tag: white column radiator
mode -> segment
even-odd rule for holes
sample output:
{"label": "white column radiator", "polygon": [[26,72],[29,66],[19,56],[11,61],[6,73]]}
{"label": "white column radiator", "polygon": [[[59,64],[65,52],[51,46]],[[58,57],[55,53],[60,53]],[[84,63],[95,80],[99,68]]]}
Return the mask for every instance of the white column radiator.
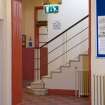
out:
{"label": "white column radiator", "polygon": [[94,101],[94,105],[105,105],[105,75],[97,75],[99,74],[95,75],[94,73],[93,77],[93,81],[94,91],[94,96],[93,97]]}
{"label": "white column radiator", "polygon": [[87,71],[76,71],[75,74],[75,95],[80,97],[81,96],[89,96],[89,72]]}

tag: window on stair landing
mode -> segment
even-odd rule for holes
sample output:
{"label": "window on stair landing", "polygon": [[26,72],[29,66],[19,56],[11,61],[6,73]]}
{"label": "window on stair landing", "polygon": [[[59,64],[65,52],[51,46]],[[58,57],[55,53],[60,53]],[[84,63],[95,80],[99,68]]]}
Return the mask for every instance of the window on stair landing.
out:
{"label": "window on stair landing", "polygon": [[37,22],[41,24],[40,25],[38,28],[39,28],[38,30],[39,32],[38,31],[39,35],[39,46],[41,46],[45,44],[48,40],[48,26],[47,28],[48,20],[48,14],[46,14],[44,8],[40,9],[39,8],[37,18]]}
{"label": "window on stair landing", "polygon": [[48,19],[48,15],[46,14],[44,9],[40,9],[39,8],[38,13],[37,21],[47,21]]}
{"label": "window on stair landing", "polygon": [[39,29],[39,34],[40,46],[44,45],[48,40],[48,27],[46,26],[41,26]]}

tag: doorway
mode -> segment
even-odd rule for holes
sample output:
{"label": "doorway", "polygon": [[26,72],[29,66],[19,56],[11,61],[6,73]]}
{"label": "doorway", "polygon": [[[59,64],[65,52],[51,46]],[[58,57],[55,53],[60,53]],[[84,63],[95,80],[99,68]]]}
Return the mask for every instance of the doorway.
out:
{"label": "doorway", "polygon": [[[16,71],[16,72],[14,71],[15,74],[13,74],[13,78],[14,82],[13,81],[13,86],[15,86],[13,91],[14,93],[14,91],[17,92],[12,95],[15,96],[18,96],[19,95],[19,98],[19,100],[17,100],[18,99],[17,97],[16,98],[17,101],[16,102],[16,103],[15,103],[13,101],[14,104],[12,105],[16,105],[17,102],[18,103],[19,102],[21,101],[22,97],[20,97],[21,95],[20,96],[19,93],[21,94],[22,92],[22,89],[20,85],[21,84],[22,86],[22,80],[21,82],[22,78],[23,77],[19,77],[22,76],[21,71],[20,72],[20,74],[19,71],[17,69],[21,70],[19,69],[21,69],[21,66],[22,66],[21,63],[22,65],[21,61],[22,62],[20,58],[19,60],[20,57],[22,58],[22,54],[21,56],[22,53],[21,54],[22,47],[18,47],[21,46],[22,46],[22,44],[20,40],[21,39],[19,36],[19,40],[18,37],[15,38],[17,39],[13,39],[14,43],[13,49],[14,47],[13,52],[13,54],[17,54],[13,56],[14,62],[14,64],[17,63],[15,64],[19,64],[17,65],[15,65],[13,66],[13,71],[15,69]],[[21,6],[21,1],[17,1],[19,2],[15,1],[15,3],[12,5],[17,4],[15,5],[16,7],[15,11],[16,9],[18,14],[19,13],[18,9],[20,8],[20,12],[21,11],[20,4]],[[36,39],[38,38],[35,38],[36,41],[34,42],[36,43],[35,46],[39,47],[39,40],[38,42],[39,39],[40,38]],[[19,21],[21,20],[18,20],[18,23],[13,24],[14,27],[16,24],[21,24]],[[20,80],[19,84],[16,84],[16,77],[18,82]],[[37,34],[39,31],[37,31],[42,27],[38,28],[39,29],[35,28],[38,30],[36,30]],[[15,53],[18,53],[20,55],[16,57],[18,57],[19,58],[14,57],[18,54]],[[18,28],[19,29],[19,27],[15,27],[17,28],[13,28],[13,30],[17,29]],[[21,65],[20,68],[15,68],[17,67],[19,65]],[[16,43],[17,41],[18,39],[18,44],[17,42],[18,45],[16,45],[15,41]],[[15,46],[18,46],[17,49],[15,49],[16,47]],[[16,63],[16,60],[19,59],[18,61]],[[18,32],[20,30],[15,30]],[[17,37],[20,33],[19,32],[17,36],[16,34]],[[15,87],[18,85],[19,85],[19,87]],[[16,17],[19,18],[20,16]],[[19,73],[19,75],[17,75],[18,73]],[[13,8],[15,8],[14,6]],[[17,14],[15,15],[17,16]],[[18,72],[17,74],[17,70]],[[18,93],[18,95],[16,94]],[[19,4],[19,7],[18,6]]]}

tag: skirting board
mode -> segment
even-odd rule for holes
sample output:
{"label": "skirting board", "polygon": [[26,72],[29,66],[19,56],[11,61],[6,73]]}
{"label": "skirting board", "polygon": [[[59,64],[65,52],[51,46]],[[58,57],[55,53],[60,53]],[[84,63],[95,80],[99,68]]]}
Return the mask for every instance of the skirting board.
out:
{"label": "skirting board", "polygon": [[75,96],[75,90],[71,90],[59,89],[48,89],[48,95],[58,95],[71,96]]}

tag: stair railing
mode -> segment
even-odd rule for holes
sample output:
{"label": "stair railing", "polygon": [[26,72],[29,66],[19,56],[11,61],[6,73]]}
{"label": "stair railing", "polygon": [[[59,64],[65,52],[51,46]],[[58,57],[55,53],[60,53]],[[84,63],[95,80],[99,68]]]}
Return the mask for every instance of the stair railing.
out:
{"label": "stair railing", "polygon": [[[65,64],[69,61],[67,60],[69,56],[72,52],[75,49],[82,45],[84,46],[87,42],[88,44],[88,35],[86,35],[86,37],[83,36],[86,34],[88,34],[88,22],[87,25],[85,24],[85,27],[84,24],[85,23],[87,22],[87,20],[89,16],[90,15],[87,15],[81,19],[68,28],[64,31],[62,32],[58,35],[53,38],[38,48],[35,48],[36,52],[37,60],[35,68],[36,72],[35,73],[35,78],[36,76],[35,80],[40,80],[41,76],[40,75],[40,65],[41,67],[40,63],[41,59],[40,58],[40,51],[41,49],[46,47],[49,48],[48,51],[48,67],[49,69],[53,67],[58,63],[64,61],[66,61]],[[73,33],[73,30],[76,30],[79,26],[80,30],[77,32],[71,35],[70,33]],[[73,42],[73,40],[75,41],[79,39],[79,38],[83,39],[78,42],[76,42],[76,44],[71,42]],[[47,58],[43,57],[43,60]],[[56,46],[54,47],[52,49],[52,46]],[[84,22],[83,24],[82,26],[82,22]],[[69,35],[68,33],[69,31]],[[52,63],[52,67],[51,65]],[[58,62],[57,61],[58,59]]]}

